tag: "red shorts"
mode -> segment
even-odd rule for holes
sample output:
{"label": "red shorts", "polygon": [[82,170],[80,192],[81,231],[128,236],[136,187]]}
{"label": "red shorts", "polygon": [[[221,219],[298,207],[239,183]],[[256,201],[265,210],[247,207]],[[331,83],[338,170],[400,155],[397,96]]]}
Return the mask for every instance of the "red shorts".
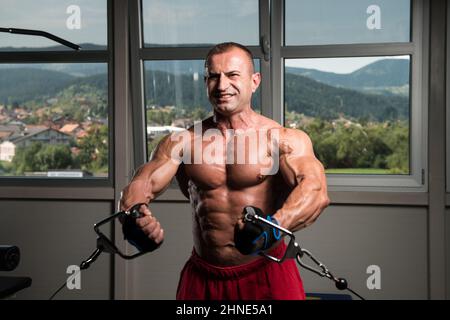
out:
{"label": "red shorts", "polygon": [[[280,264],[263,257],[249,263],[237,266],[225,267],[220,267],[212,265],[200,258],[194,249],[192,255],[185,265],[181,273],[176,296],[177,300],[290,300],[305,300],[305,295],[301,278],[294,259],[287,259]],[[281,256],[287,246],[282,242],[279,246],[271,251],[271,255],[276,256]]]}

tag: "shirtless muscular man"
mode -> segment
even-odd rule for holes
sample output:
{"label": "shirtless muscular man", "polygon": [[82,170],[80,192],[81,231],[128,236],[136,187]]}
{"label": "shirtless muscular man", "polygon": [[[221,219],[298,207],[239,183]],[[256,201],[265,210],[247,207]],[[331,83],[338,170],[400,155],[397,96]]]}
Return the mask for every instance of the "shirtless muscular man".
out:
{"label": "shirtless muscular man", "polygon": [[[205,65],[205,80],[208,96],[213,108],[213,115],[190,128],[182,135],[175,133],[166,136],[159,144],[153,153],[150,161],[139,168],[132,180],[123,190],[120,204],[122,210],[127,210],[139,203],[150,204],[167,186],[175,175],[182,191],[189,199],[192,206],[194,245],[192,255],[182,270],[177,292],[177,299],[251,300],[260,299],[304,299],[304,292],[300,276],[294,260],[289,259],[280,264],[271,261],[257,254],[261,249],[278,256],[285,248],[285,244],[275,232],[266,226],[243,221],[244,207],[251,206],[260,214],[281,226],[294,232],[312,224],[329,203],[326,180],[323,167],[314,154],[311,141],[305,132],[286,128],[254,111],[251,105],[252,94],[257,90],[262,76],[254,71],[252,55],[247,48],[239,44],[230,42],[216,45],[209,51]],[[136,220],[136,226],[157,246],[164,240],[164,232],[160,224],[145,204],[140,207],[142,216]],[[267,236],[259,237],[265,231]]]}

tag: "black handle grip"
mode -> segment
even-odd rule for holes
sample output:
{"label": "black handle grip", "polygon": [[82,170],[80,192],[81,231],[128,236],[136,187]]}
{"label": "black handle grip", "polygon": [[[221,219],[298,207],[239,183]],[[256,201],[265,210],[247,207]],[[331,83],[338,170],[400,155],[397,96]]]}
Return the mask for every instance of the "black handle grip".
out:
{"label": "black handle grip", "polygon": [[140,203],[135,205],[129,210],[130,214],[130,218],[131,217],[135,219],[138,218],[142,215],[139,210],[142,204],[143,205],[147,205],[144,203]]}

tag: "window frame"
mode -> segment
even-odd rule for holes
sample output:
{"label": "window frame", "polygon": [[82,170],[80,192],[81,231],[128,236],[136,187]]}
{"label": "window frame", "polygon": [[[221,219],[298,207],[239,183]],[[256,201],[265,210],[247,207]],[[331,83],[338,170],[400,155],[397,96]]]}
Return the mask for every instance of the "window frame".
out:
{"label": "window frame", "polygon": [[[144,29],[143,22],[142,9],[144,0],[133,0],[129,2],[130,10],[130,19],[131,65],[131,86],[133,117],[133,132],[135,149],[134,152],[134,167],[136,168],[147,162],[146,119],[145,109],[144,70],[144,62],[150,60],[204,60],[211,46],[188,46],[178,47],[174,46],[160,47],[144,47],[144,39],[143,35]],[[262,75],[262,81],[260,86],[261,98],[261,113],[269,117],[271,113],[270,98],[270,61],[267,60],[261,46],[248,46],[255,59],[260,59],[260,71]],[[258,0],[259,10],[259,39],[268,39],[270,27],[270,0]],[[173,190],[168,189],[165,194],[171,194]]]}
{"label": "window frame", "polygon": [[[108,93],[107,92],[108,104],[108,177],[70,178],[51,178],[16,176],[0,176],[0,190],[4,187],[36,187],[43,186],[51,188],[68,187],[112,187],[114,180],[114,83],[114,77],[113,54],[114,50],[113,15],[113,10],[114,0],[106,0],[107,11],[107,44],[105,50],[69,51],[15,51],[11,52],[5,51],[0,51],[0,64],[12,63],[19,64],[42,63],[106,63],[107,67]],[[99,189],[99,196],[94,198],[110,198],[111,193],[109,188],[105,189]],[[93,198],[83,191],[79,194],[81,198]],[[78,197],[74,195],[68,198]]]}
{"label": "window frame", "polygon": [[450,58],[450,23],[447,22],[450,20],[450,6],[447,5],[447,11],[446,15],[447,23],[447,28],[446,41],[447,39],[446,48],[446,62],[447,60],[446,69],[446,120],[445,131],[446,137],[445,135],[446,145],[446,188],[447,198],[446,202],[447,206],[450,206],[450,97],[450,62],[449,64]]}
{"label": "window frame", "polygon": [[[419,0],[411,0],[411,42],[403,43],[350,44],[327,45],[284,46],[284,1],[259,0],[260,46],[249,47],[256,59],[260,59],[262,78],[261,88],[262,114],[282,124],[284,123],[284,59],[295,58],[318,58],[402,55],[410,55],[410,166],[411,170],[409,175],[365,175],[327,174],[328,188],[338,203],[348,203],[349,195],[360,193],[359,202],[406,204],[416,203],[422,205],[428,203],[425,194],[428,189],[428,160],[427,153],[421,150],[427,150],[428,111],[429,39],[429,3]],[[133,0],[129,2],[130,20],[131,86],[134,147],[134,169],[146,162],[146,139],[143,72],[145,60],[183,60],[204,59],[208,50],[206,47],[161,47],[143,48],[142,0]],[[157,199],[162,201],[187,200],[178,189],[168,189]],[[391,192],[402,196],[383,200],[385,192]],[[269,52],[266,45],[263,49],[263,41],[268,41]]]}
{"label": "window frame", "polygon": [[327,180],[330,191],[334,191],[415,192],[426,192],[428,187],[427,176],[427,153],[421,151],[427,149],[427,141],[428,71],[428,40],[429,4],[418,0],[411,0],[411,41],[407,43],[379,43],[357,44],[284,46],[284,1],[273,1],[272,14],[272,83],[273,93],[272,100],[274,120],[284,124],[284,60],[298,58],[326,58],[372,56],[410,55],[410,170],[410,175],[369,175],[327,174]]}

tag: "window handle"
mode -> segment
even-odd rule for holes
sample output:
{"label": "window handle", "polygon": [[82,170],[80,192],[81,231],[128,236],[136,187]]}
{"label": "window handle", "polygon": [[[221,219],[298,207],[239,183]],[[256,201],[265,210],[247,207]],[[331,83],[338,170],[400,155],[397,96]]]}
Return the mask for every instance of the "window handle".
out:
{"label": "window handle", "polygon": [[264,55],[264,59],[265,61],[269,61],[270,59],[270,38],[266,35],[265,35],[261,37],[261,47]]}

